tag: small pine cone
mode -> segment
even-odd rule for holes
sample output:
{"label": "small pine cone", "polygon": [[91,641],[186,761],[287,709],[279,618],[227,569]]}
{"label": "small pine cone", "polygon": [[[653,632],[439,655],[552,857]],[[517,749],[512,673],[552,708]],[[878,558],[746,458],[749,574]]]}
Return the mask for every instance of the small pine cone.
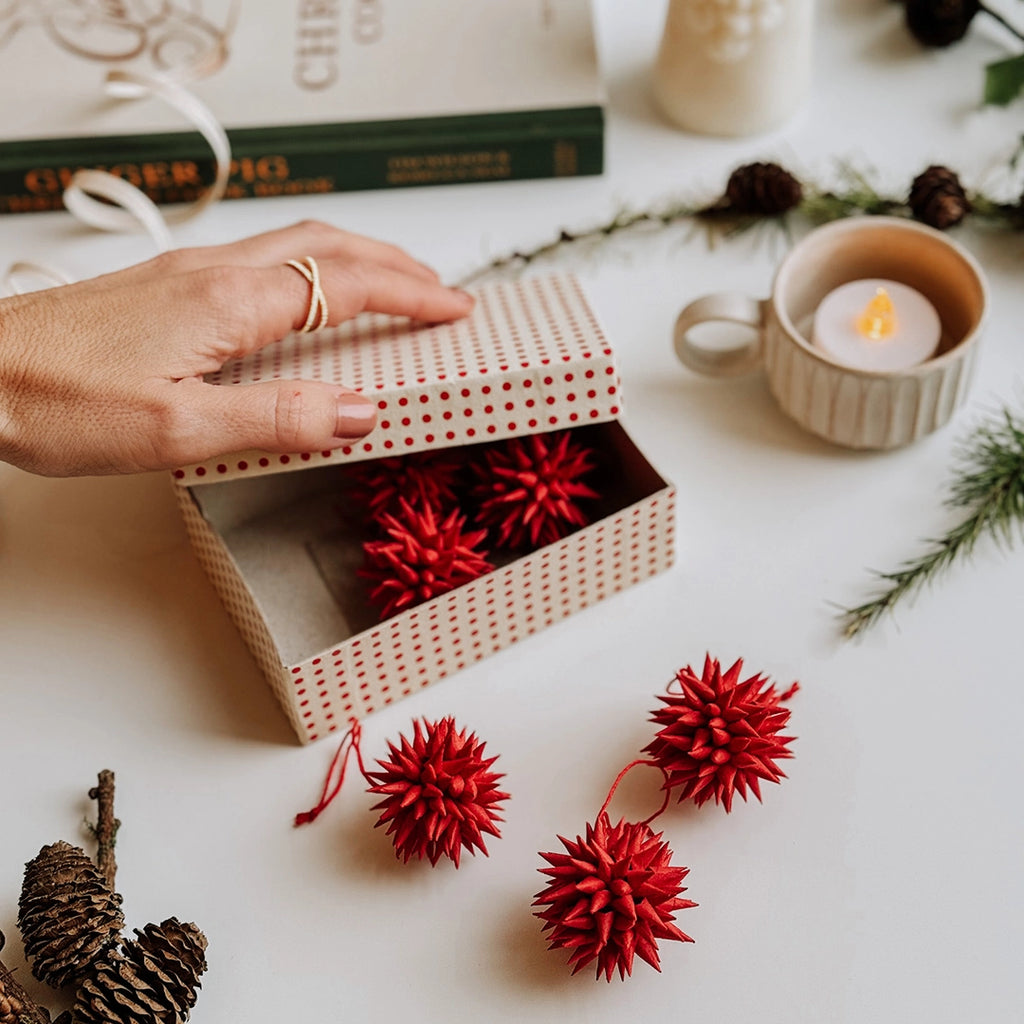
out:
{"label": "small pine cone", "polygon": [[20,996],[20,991],[15,989],[16,984],[7,972],[0,965],[0,1024],[20,1024],[25,1005]]}
{"label": "small pine cone", "polygon": [[18,923],[23,936],[26,955],[32,962],[32,972],[38,979],[58,988],[80,979],[107,948],[116,943],[124,923],[120,895],[111,891],[104,877],[81,849],[59,841],[42,849],[35,859],[27,863],[19,906]]}
{"label": "small pine cone", "polygon": [[908,30],[923,45],[931,47],[945,47],[962,39],[974,18],[981,8],[980,0],[905,0],[905,19]]}
{"label": "small pine cone", "polygon": [[730,176],[726,188],[725,197],[728,207],[736,214],[754,216],[779,216],[797,207],[803,199],[803,188],[797,178],[778,164],[770,162],[756,162],[738,167]]}
{"label": "small pine cone", "polygon": [[971,204],[955,172],[941,165],[931,165],[912,181],[908,202],[915,219],[939,230],[944,230],[960,223],[971,210]]}
{"label": "small pine cone", "polygon": [[171,918],[158,925],[147,925],[143,931],[136,930],[137,939],[126,941],[120,951],[110,950],[80,986],[72,1014],[72,1024],[184,1024],[196,1002],[200,976],[207,968],[205,953],[207,939],[195,925]]}

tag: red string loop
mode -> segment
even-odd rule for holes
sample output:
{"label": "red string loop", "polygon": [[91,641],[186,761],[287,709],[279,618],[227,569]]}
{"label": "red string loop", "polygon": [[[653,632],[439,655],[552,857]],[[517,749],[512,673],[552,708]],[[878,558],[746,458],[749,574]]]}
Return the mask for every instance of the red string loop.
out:
{"label": "red string loop", "polygon": [[343,785],[350,755],[354,752],[361,773],[366,777],[366,771],[360,747],[361,735],[361,725],[357,718],[351,718],[349,727],[331,761],[318,803],[312,809],[295,815],[294,824],[295,828],[314,821],[330,804],[339,793]]}
{"label": "red string loop", "polygon": [[[616,777],[603,804],[600,809],[597,816],[599,818],[605,813],[620,783],[626,774],[633,768],[641,765],[658,768],[662,773],[667,784],[669,780],[668,772],[657,762],[649,759],[636,759],[625,766]],[[667,809],[671,793],[667,785],[664,788],[665,795],[661,807],[651,815],[638,824],[649,824]]]}

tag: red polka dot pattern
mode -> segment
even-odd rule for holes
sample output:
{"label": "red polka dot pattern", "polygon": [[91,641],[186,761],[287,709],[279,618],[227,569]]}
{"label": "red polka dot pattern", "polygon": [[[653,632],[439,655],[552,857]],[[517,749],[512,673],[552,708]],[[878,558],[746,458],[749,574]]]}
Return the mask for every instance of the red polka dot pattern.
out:
{"label": "red polka dot pattern", "polygon": [[251,451],[177,470],[173,476],[180,483],[300,470],[306,467],[378,457],[386,453],[405,452],[527,434],[536,430],[615,419],[621,408],[620,387],[610,348],[575,279],[561,274],[487,285],[478,290],[476,308],[468,319],[449,324],[427,326],[369,313],[335,329],[307,334],[291,334],[260,352],[230,363],[207,379],[217,384],[243,384],[273,379],[321,379],[350,386],[376,400],[379,426],[362,442],[334,450],[275,455]]}
{"label": "red polka dot pattern", "polygon": [[666,486],[654,494],[553,544],[523,557],[452,592],[420,605],[294,665],[283,665],[265,623],[223,543],[198,510],[188,488],[178,488],[179,500],[196,553],[286,712],[301,742],[311,742],[345,726],[352,714],[361,717],[407,695],[671,566],[674,558],[674,490]]}

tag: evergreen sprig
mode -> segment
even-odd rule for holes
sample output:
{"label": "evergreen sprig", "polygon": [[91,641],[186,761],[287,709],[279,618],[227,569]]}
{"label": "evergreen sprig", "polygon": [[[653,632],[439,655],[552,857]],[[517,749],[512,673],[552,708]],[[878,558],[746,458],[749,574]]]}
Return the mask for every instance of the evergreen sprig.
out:
{"label": "evergreen sprig", "polygon": [[1010,546],[1016,538],[1024,536],[1024,420],[1004,408],[998,418],[981,425],[959,451],[959,465],[945,503],[951,509],[966,511],[966,515],[942,537],[931,541],[928,550],[918,558],[904,563],[895,571],[876,574],[885,585],[885,589],[870,601],[842,612],[843,633],[847,637],[856,636],[875,623],[899,602],[932,581],[959,559],[969,558],[981,537],[990,536],[1001,546]]}
{"label": "evergreen sprig", "polygon": [[[737,206],[728,197],[729,190],[710,202],[674,198],[662,200],[643,210],[621,209],[605,221],[578,229],[561,228],[558,233],[540,244],[496,257],[463,277],[459,284],[468,285],[495,273],[519,270],[559,255],[570,248],[599,248],[613,238],[640,233],[656,232],[686,223],[705,230],[709,243],[745,232],[755,227],[778,228],[789,234],[796,219],[815,225],[858,215],[881,215],[916,218],[907,194],[900,196],[883,194],[865,173],[850,164],[840,164],[837,185],[829,189],[810,181],[799,182],[800,198],[787,210],[771,206],[765,211]],[[1010,231],[1024,231],[1024,195],[1013,202],[1003,202],[979,190],[970,191],[965,208],[971,221]],[[730,181],[754,168],[774,165],[745,165],[734,171]]]}

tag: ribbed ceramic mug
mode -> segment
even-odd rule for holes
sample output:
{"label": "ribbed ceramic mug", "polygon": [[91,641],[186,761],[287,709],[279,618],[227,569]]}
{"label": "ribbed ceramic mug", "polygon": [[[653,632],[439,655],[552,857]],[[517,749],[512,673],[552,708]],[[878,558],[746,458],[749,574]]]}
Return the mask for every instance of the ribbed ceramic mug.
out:
{"label": "ribbed ceramic mug", "polygon": [[[680,313],[675,326],[675,350],[683,364],[702,375],[725,376],[765,369],[770,390],[783,410],[804,428],[838,445],[861,449],[888,449],[908,444],[944,425],[967,397],[987,309],[987,287],[979,265],[964,249],[939,232],[915,222],[887,217],[861,217],[835,222],[811,232],[793,248],[778,269],[769,299],[758,300],[737,292],[714,293],[694,300]],[[814,313],[821,301],[834,289],[850,281],[877,278],[899,281],[921,292],[935,306],[943,326],[937,354],[919,365],[896,371],[865,370],[842,365],[810,342]],[[712,321],[734,322],[756,329],[753,339],[725,350],[700,346],[692,336],[693,327]]]}

